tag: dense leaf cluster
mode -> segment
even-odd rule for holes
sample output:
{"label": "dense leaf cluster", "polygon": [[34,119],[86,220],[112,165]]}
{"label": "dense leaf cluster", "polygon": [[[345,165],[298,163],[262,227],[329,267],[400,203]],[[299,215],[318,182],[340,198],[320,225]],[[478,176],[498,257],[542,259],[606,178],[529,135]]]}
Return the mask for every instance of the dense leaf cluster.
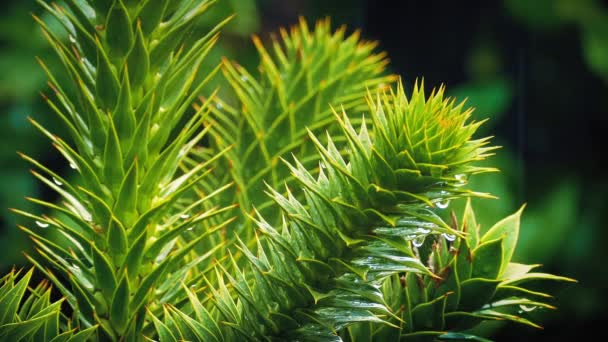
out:
{"label": "dense leaf cluster", "polygon": [[[226,60],[212,70],[201,68],[227,19],[208,32],[200,32],[197,23],[214,1],[122,0],[66,0],[64,5],[41,3],[60,23],[68,38],[36,18],[65,68],[51,71],[42,61],[53,95],[43,97],[69,132],[69,141],[60,138],[32,120],[75,172],[63,177],[26,155],[21,156],[34,166],[33,175],[61,196],[56,203],[30,198],[49,214],[13,210],[33,223],[20,228],[36,243],[36,254],[27,257],[47,279],[35,288],[28,288],[32,270],[20,279],[15,270],[2,278],[0,290],[0,339],[74,341],[84,340],[177,341],[301,340],[305,341],[479,339],[468,330],[485,320],[504,320],[539,326],[516,312],[550,307],[548,296],[527,285],[536,281],[566,281],[570,279],[530,271],[536,266],[511,262],[519,230],[519,213],[499,222],[482,236],[469,202],[463,215],[446,224],[449,202],[465,197],[489,197],[466,187],[470,175],[496,170],[477,165],[494,151],[487,138],[473,137],[481,123],[471,119],[472,109],[445,96],[443,87],[425,96],[423,83],[415,85],[409,97],[395,75],[386,75],[386,55],[374,53],[375,43],[361,41],[358,33],[347,36],[343,27],[333,33],[328,20],[321,21],[311,30],[303,19],[289,31],[282,29],[268,47],[254,36],[261,63],[257,74]],[[220,99],[215,92],[206,95],[207,84],[221,70],[232,94]],[[63,299],[51,301],[51,283]]]}

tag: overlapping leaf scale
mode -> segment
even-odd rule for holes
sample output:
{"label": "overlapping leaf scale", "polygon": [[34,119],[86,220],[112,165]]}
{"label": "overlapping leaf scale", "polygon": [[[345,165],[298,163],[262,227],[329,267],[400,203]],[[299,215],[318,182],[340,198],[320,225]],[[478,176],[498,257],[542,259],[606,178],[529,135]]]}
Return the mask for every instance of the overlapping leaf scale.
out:
{"label": "overlapping leaf scale", "polygon": [[[285,195],[269,187],[269,194],[284,214],[281,227],[277,228],[258,214],[256,223],[263,237],[258,239],[256,255],[242,242],[239,248],[249,263],[246,274],[236,268],[222,272],[238,295],[238,302],[220,290],[215,291],[217,308],[235,335],[242,330],[248,339],[289,340],[339,340],[339,332],[349,325],[360,322],[384,323],[397,327],[395,313],[386,305],[381,288],[385,279],[397,274],[422,274],[432,279],[441,279],[432,269],[423,264],[410,241],[431,234],[463,234],[447,225],[432,208],[440,199],[434,195],[437,190],[449,191],[451,197],[476,194],[462,188],[463,182],[455,175],[486,171],[475,167],[475,161],[485,158],[485,140],[470,142],[476,123],[468,123],[460,109],[453,110],[449,101],[438,101],[439,92],[427,98],[416,88],[411,100],[407,100],[401,84],[395,93],[378,93],[378,103],[375,96],[368,97],[373,130],[368,132],[365,118],[361,120],[361,128],[356,131],[345,113],[335,116],[346,142],[346,157],[328,134],[326,146],[309,130],[309,135],[319,154],[320,164],[318,174],[313,176],[299,160],[287,165],[301,188],[305,200],[298,200],[287,187]],[[414,116],[429,118],[408,123],[410,129],[416,132],[444,119],[447,123],[438,134],[450,134],[459,129],[469,130],[470,134],[459,136],[451,153],[436,153],[435,149],[444,149],[446,144],[427,144],[427,151],[436,156],[432,161],[438,165],[449,165],[439,170],[418,165],[416,161],[423,160],[402,135],[403,125]],[[411,167],[404,173],[404,165]]]}
{"label": "overlapping leaf scale", "polygon": [[96,326],[76,332],[71,326],[72,322],[61,313],[61,304],[65,300],[51,301],[51,288],[47,280],[43,281],[33,288],[29,285],[33,270],[29,271],[19,279],[22,272],[13,270],[0,279],[0,338],[4,341],[47,341],[56,340],[85,341],[95,332]]}
{"label": "overlapping leaf scale", "polygon": [[[100,338],[133,340],[153,324],[145,320],[146,309],[160,312],[162,303],[169,300],[184,301],[188,295],[178,284],[191,278],[201,281],[203,275],[191,270],[196,265],[210,264],[216,250],[222,248],[216,233],[230,222],[225,209],[208,201],[230,185],[222,184],[192,202],[184,202],[185,195],[212,173],[213,158],[186,169],[177,168],[208,132],[202,124],[209,112],[209,101],[192,113],[191,105],[219,67],[200,77],[203,81],[194,83],[200,66],[217,39],[218,31],[226,21],[202,35],[196,28],[196,22],[214,2],[189,0],[105,1],[70,0],[60,4],[40,3],[61,25],[69,38],[65,42],[61,33],[36,18],[63,65],[63,73],[50,69],[41,61],[54,96],[43,97],[65,125],[70,136],[65,140],[55,135],[33,120],[33,124],[46,135],[76,174],[63,177],[26,155],[21,156],[34,166],[33,175],[57,193],[60,199],[56,204],[31,198],[52,216],[13,210],[31,219],[32,224],[21,227],[34,241],[38,254],[28,257],[58,289],[72,308],[82,329],[99,325]],[[210,226],[202,223],[215,216],[223,217]],[[195,254],[193,250],[204,245],[210,247]],[[58,81],[62,74],[67,75],[70,82]],[[225,151],[216,152],[214,158],[220,158]]]}
{"label": "overlapping leaf scale", "polygon": [[[221,168],[229,171],[217,182],[235,181],[235,188],[223,194],[224,203],[239,203],[244,219],[256,207],[272,224],[280,222],[279,214],[267,207],[272,204],[264,193],[264,181],[277,188],[285,181],[292,182],[288,169],[279,161],[294,152],[306,166],[314,166],[317,159],[314,146],[307,137],[306,127],[318,133],[329,129],[333,131],[337,129],[330,106],[343,106],[352,116],[357,117],[368,108],[365,103],[366,90],[386,87],[395,80],[395,76],[386,74],[384,70],[388,61],[384,53],[375,53],[376,42],[361,41],[358,31],[348,36],[344,27],[332,32],[329,20],[321,20],[311,30],[304,19],[300,19],[300,23],[289,30],[281,29],[278,35],[272,35],[272,41],[266,45],[257,37],[252,38],[260,57],[259,73],[253,73],[230,61],[224,61],[222,71],[237,99],[237,104],[226,101],[217,100],[209,121],[212,147],[216,149],[233,146],[222,160]],[[249,220],[241,219],[239,233],[251,239],[253,228]],[[206,151],[201,150],[199,155],[205,155]]]}
{"label": "overlapping leaf scale", "polygon": [[530,312],[537,309],[556,309],[551,304],[552,296],[538,290],[543,282],[573,282],[573,279],[532,271],[540,265],[527,265],[516,263],[511,260],[519,232],[519,223],[522,210],[498,222],[483,235],[479,236],[480,229],[469,200],[458,224],[454,218],[453,226],[466,237],[443,235],[428,239],[417,248],[420,256],[427,256],[427,265],[440,279],[429,277],[425,275],[409,273],[392,276],[382,287],[387,302],[400,319],[391,319],[398,329],[386,325],[360,325],[351,327],[347,334],[354,339],[368,338],[373,330],[373,340],[471,340],[488,341],[478,336],[471,335],[468,331],[484,321],[492,320],[513,322],[539,328],[540,326]]}

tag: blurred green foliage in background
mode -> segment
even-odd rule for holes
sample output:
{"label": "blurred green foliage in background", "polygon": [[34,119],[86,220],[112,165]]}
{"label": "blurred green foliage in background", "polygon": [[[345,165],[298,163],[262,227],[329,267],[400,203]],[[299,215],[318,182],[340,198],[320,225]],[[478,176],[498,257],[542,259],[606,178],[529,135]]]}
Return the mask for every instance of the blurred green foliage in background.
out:
{"label": "blurred green foliage in background", "polygon": [[[580,284],[564,291],[558,304],[560,311],[548,314],[548,331],[529,336],[533,339],[574,336],[577,329],[603,321],[606,315],[608,273],[604,271],[608,254],[601,243],[608,237],[601,216],[607,209],[608,178],[603,170],[598,138],[605,132],[608,110],[608,7],[598,0],[535,0],[473,1],[469,4],[429,4],[423,1],[224,0],[219,3],[201,25],[210,25],[233,12],[237,15],[224,32],[208,63],[214,67],[224,55],[253,70],[258,62],[250,36],[253,32],[268,40],[266,32],[295,23],[298,14],[311,19],[330,16],[335,26],[342,24],[363,29],[363,38],[380,40],[380,47],[388,51],[394,71],[402,75],[406,84],[411,85],[416,77],[424,76],[428,88],[445,81],[450,95],[467,99],[476,109],[476,119],[491,119],[480,134],[496,134],[495,142],[504,147],[487,164],[501,168],[501,173],[478,176],[472,187],[497,195],[501,200],[476,202],[476,210],[483,228],[516,210],[523,202],[528,202],[515,261],[544,263],[548,271],[580,279]],[[21,149],[60,170],[59,157],[51,153],[47,140],[35,132],[26,117],[32,116],[55,132],[61,132],[37,93],[47,90],[45,76],[33,58],[37,55],[53,67],[54,55],[30,15],[44,13],[33,1],[4,1],[0,17],[0,152],[0,251],[0,269],[3,273],[14,264],[22,264],[21,251],[31,247],[16,227],[17,218],[8,213],[7,207],[29,208],[24,196],[55,197],[37,184],[15,152]],[[223,87],[219,76],[214,86]],[[512,337],[509,331],[503,331],[504,338]]]}

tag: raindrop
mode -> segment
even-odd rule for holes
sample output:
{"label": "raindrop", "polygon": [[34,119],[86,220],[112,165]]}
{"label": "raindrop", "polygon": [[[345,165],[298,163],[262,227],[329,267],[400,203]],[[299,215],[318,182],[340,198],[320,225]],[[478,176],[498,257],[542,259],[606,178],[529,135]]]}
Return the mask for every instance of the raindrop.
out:
{"label": "raindrop", "polygon": [[245,75],[243,75],[242,74],[241,79],[243,82],[247,82],[248,81],[248,77]]}
{"label": "raindrop", "polygon": [[457,174],[459,175],[455,175],[455,178],[458,182],[456,186],[462,186],[466,184],[466,175],[464,174]]}
{"label": "raindrop", "polygon": [[188,214],[182,214],[181,213],[180,218],[185,219],[187,219],[191,216]]}
{"label": "raindrop", "polygon": [[219,102],[216,103],[216,108],[221,110],[223,107],[223,105]]}
{"label": "raindrop", "polygon": [[413,246],[417,248],[422,246],[424,243],[426,236],[427,235],[421,235],[412,240],[412,242]]}
{"label": "raindrop", "polygon": [[54,177],[53,176],[53,181],[56,185],[60,186],[64,184],[63,183]]}
{"label": "raindrop", "polygon": [[191,227],[187,228],[188,231],[192,231],[194,228],[195,227]]}
{"label": "raindrop", "polygon": [[444,233],[442,235],[446,240],[450,241],[454,241],[456,239],[456,235]]}
{"label": "raindrop", "polygon": [[534,311],[537,307],[538,306],[533,306],[519,305],[520,309],[524,312],[530,312]]}
{"label": "raindrop", "polygon": [[77,167],[75,163],[71,162],[69,164],[70,168],[75,169],[77,169]]}
{"label": "raindrop", "polygon": [[436,207],[440,209],[445,209],[449,206],[450,200],[448,199],[444,200],[440,200],[437,202],[435,202]]}
{"label": "raindrop", "polygon": [[70,42],[75,44],[76,42],[76,40],[74,36],[70,35],[69,34],[69,38]]}
{"label": "raindrop", "polygon": [[42,228],[46,228],[50,226],[48,225],[50,224],[42,222],[38,221],[35,221],[35,222],[38,226]]}
{"label": "raindrop", "polygon": [[427,234],[431,232],[431,229],[423,228],[421,227],[417,229],[418,233],[423,234]]}

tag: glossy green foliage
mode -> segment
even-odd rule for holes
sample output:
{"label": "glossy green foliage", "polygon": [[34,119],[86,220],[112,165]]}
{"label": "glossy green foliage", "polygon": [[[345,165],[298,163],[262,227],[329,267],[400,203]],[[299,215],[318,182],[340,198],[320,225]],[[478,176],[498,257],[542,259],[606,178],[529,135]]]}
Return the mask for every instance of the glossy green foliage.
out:
{"label": "glossy green foliage", "polygon": [[314,166],[317,160],[314,145],[308,137],[307,129],[320,133],[337,128],[330,106],[345,108],[352,117],[360,118],[360,114],[367,109],[365,98],[366,91],[386,87],[397,78],[393,75],[387,75],[384,69],[388,62],[385,53],[374,53],[377,43],[360,40],[358,31],[347,37],[345,27],[332,31],[329,19],[318,21],[313,29],[301,18],[299,24],[289,30],[281,29],[278,35],[272,35],[272,40],[266,47],[257,36],[252,37],[260,58],[259,72],[250,72],[235,62],[224,60],[222,72],[239,102],[232,104],[220,100],[214,101],[213,115],[209,119],[211,138],[211,150],[203,149],[199,153],[204,157],[231,146],[218,167],[228,170],[215,184],[223,184],[229,181],[236,183],[234,189],[224,192],[220,198],[227,204],[238,203],[241,209],[239,235],[251,239],[254,228],[246,217],[252,213],[254,207],[273,223],[279,223],[278,211],[268,207],[273,203],[264,193],[264,181],[276,188],[292,181],[288,168],[279,160],[295,153],[306,166]]}
{"label": "glossy green foliage", "polygon": [[[260,215],[256,222],[263,237],[257,240],[256,255],[242,241],[239,248],[250,264],[242,270],[234,259],[231,267],[219,267],[230,286],[222,284],[214,291],[215,303],[232,339],[325,340],[339,340],[338,332],[345,327],[358,322],[381,322],[398,327],[390,320],[396,316],[387,305],[380,288],[387,278],[407,272],[439,279],[432,269],[425,266],[412,248],[413,241],[429,234],[461,234],[446,224],[433,210],[449,198],[478,195],[462,187],[470,174],[491,170],[476,167],[475,162],[484,158],[491,148],[485,147],[488,139],[470,140],[479,123],[468,122],[469,112],[449,99],[443,99],[441,90],[426,98],[417,86],[409,100],[400,84],[397,90],[368,97],[371,131],[363,118],[357,132],[345,113],[335,116],[346,142],[339,145],[328,135],[326,147],[309,131],[310,137],[317,149],[321,170],[315,178],[297,158],[294,165],[287,164],[303,192],[304,200],[298,200],[287,188],[287,195],[283,195],[270,188],[269,193],[283,211],[282,227],[273,227]],[[230,294],[229,286],[239,295],[236,301]],[[411,144],[411,137],[423,140],[418,144]],[[344,157],[339,151],[346,148]]]}
{"label": "glossy green foliage", "polygon": [[12,270],[0,280],[0,340],[5,341],[85,341],[95,332],[96,326],[78,331],[75,327],[71,327],[71,322],[61,312],[61,306],[64,300],[51,301],[51,287],[46,280],[31,288],[29,284],[33,272],[33,268],[20,278],[21,271]]}
{"label": "glossy green foliage", "polygon": [[537,309],[556,309],[551,304],[552,296],[539,290],[544,282],[574,282],[572,279],[532,271],[540,265],[527,265],[513,262],[512,257],[519,233],[520,219],[523,209],[497,223],[482,236],[469,200],[458,225],[455,215],[452,224],[461,234],[433,236],[419,243],[416,252],[427,261],[426,266],[441,278],[436,278],[410,273],[397,275],[383,284],[382,290],[387,302],[399,318],[392,321],[400,327],[396,329],[389,326],[354,326],[345,335],[355,341],[371,336],[373,341],[404,340],[485,340],[481,337],[472,335],[469,331],[484,321],[509,321],[537,328],[542,328],[529,313]]}
{"label": "glossy green foliage", "polygon": [[[41,3],[62,25],[69,38],[65,43],[58,33],[39,20],[44,33],[65,67],[63,71],[73,83],[58,83],[56,70],[51,70],[40,60],[54,94],[44,98],[71,135],[66,141],[32,121],[51,141],[77,175],[75,179],[63,177],[26,155],[21,156],[35,166],[34,176],[58,193],[61,200],[55,204],[31,198],[34,203],[54,212],[49,216],[13,210],[17,213],[32,219],[32,225],[22,228],[34,241],[38,253],[28,257],[55,285],[72,308],[79,324],[84,328],[100,325],[98,339],[140,339],[142,330],[150,323],[145,320],[146,310],[161,310],[158,304],[186,295],[178,284],[193,266],[206,263],[212,254],[195,254],[191,251],[206,241],[211,251],[221,247],[211,238],[227,221],[201,231],[200,223],[225,210],[218,207],[209,208],[202,204],[223,188],[218,186],[212,193],[188,203],[180,202],[185,194],[210,173],[209,163],[201,163],[188,170],[181,170],[177,167],[208,131],[200,127],[209,110],[206,105],[191,113],[190,106],[206,82],[218,69],[204,71],[203,81],[194,83],[199,67],[217,39],[217,32],[224,22],[203,34],[196,30],[196,21],[212,5],[210,1],[149,1],[137,2],[117,0],[113,1],[67,1],[65,5]],[[191,35],[196,35],[187,48],[183,44]]]}
{"label": "glossy green foliage", "polygon": [[[38,20],[71,82],[58,82],[57,72],[41,62],[53,93],[44,99],[70,133],[69,140],[56,136],[34,120],[32,124],[48,137],[76,174],[65,178],[27,155],[20,155],[34,166],[33,175],[60,196],[56,203],[30,199],[50,214],[13,210],[32,222],[22,228],[36,245],[36,254],[27,257],[63,295],[73,317],[55,330],[59,340],[75,339],[140,341],[147,340],[176,341],[302,340],[311,341],[430,339],[476,339],[468,330],[483,320],[510,320],[531,325],[535,324],[508,311],[513,307],[551,307],[542,300],[548,296],[524,285],[529,280],[570,280],[531,271],[532,267],[510,262],[518,239],[519,215],[505,219],[481,237],[471,207],[467,207],[461,225],[445,223],[445,209],[453,199],[488,196],[467,188],[469,176],[496,170],[478,164],[493,153],[488,138],[473,137],[482,123],[471,120],[471,109],[444,96],[443,86],[427,96],[417,82],[408,98],[401,83],[390,87],[397,77],[383,73],[387,62],[384,53],[374,53],[375,43],[361,42],[357,33],[347,37],[343,28],[333,32],[328,21],[320,21],[311,32],[304,20],[289,32],[282,29],[269,48],[253,37],[261,59],[259,75],[254,76],[236,63],[225,61],[214,69],[200,69],[227,19],[202,32],[196,24],[214,2],[193,0],[101,1],[69,0],[63,5],[41,3],[62,25],[68,40]],[[18,309],[31,273],[19,281],[10,273],[0,291],[2,333],[17,339],[44,331],[61,316],[59,302],[51,305],[45,284],[31,291],[40,310],[31,310],[29,298]],[[230,85],[236,103],[203,92],[220,69]]]}
{"label": "glossy green foliage", "polygon": [[[470,140],[479,124],[468,122],[468,112],[448,99],[443,99],[441,90],[427,98],[416,86],[409,100],[400,83],[397,90],[368,97],[371,127],[369,132],[364,118],[358,132],[352,125],[346,114],[335,116],[341,127],[341,136],[346,138],[346,156],[342,156],[339,148],[330,136],[326,147],[310,132],[310,138],[315,144],[321,160],[319,174],[315,179],[296,158],[295,165],[287,164],[304,192],[305,201],[298,201],[290,192],[285,196],[271,189],[271,196],[284,212],[282,228],[274,228],[261,218],[258,222],[259,229],[268,238],[258,244],[258,255],[254,256],[242,245],[256,279],[255,286],[248,287],[244,273],[235,278],[226,272],[246,308],[237,323],[260,322],[265,317],[283,317],[278,322],[271,319],[262,326],[251,325],[247,331],[256,331],[259,336],[278,336],[287,340],[295,338],[311,339],[318,334],[329,336],[352,323],[386,321],[392,316],[378,290],[384,279],[399,273],[424,274],[432,278],[438,277],[416,257],[408,242],[430,233],[456,234],[432,209],[449,198],[475,194],[460,187],[464,185],[463,177],[487,170],[475,167],[474,163],[487,155],[487,139]],[[281,280],[276,282],[264,280],[264,276]]]}

